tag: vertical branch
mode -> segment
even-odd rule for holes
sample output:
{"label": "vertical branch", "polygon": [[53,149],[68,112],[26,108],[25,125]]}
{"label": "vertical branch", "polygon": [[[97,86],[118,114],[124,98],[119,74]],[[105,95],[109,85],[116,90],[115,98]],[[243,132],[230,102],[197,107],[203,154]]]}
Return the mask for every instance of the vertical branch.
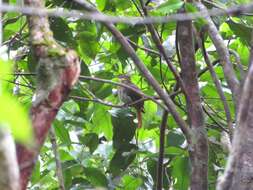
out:
{"label": "vertical branch", "polygon": [[231,141],[232,139],[233,130],[232,125],[232,118],[228,103],[225,96],[224,92],[223,92],[221,84],[215,72],[212,64],[206,51],[205,46],[204,38],[202,37],[200,46],[202,50],[202,53],[204,57],[204,59],[207,65],[210,72],[212,78],[216,87],[217,91],[219,95],[224,108],[226,118],[228,126],[229,133],[230,139]]}
{"label": "vertical branch", "polygon": [[[253,174],[253,153],[252,149],[253,143],[252,139],[253,135],[253,63],[253,47],[251,42],[251,53],[249,63],[249,69],[243,85],[242,91],[239,104],[236,124],[236,128],[233,139],[232,146],[224,174],[219,178],[217,186],[217,190],[247,190],[253,188],[253,180],[252,182]],[[252,43],[253,41],[253,31],[252,33]]]}
{"label": "vertical branch", "polygon": [[[33,148],[28,148],[21,145],[17,145],[17,154],[20,171],[20,188],[23,190],[27,189],[27,185],[40,149],[44,142],[52,123],[55,118],[57,113],[61,106],[67,98],[71,90],[71,89],[78,79],[80,72],[80,63],[77,54],[72,50],[63,48],[54,40],[53,35],[49,27],[48,17],[44,16],[27,16],[29,25],[30,39],[35,56],[38,63],[36,91],[34,96],[35,100],[30,110],[31,117],[35,140]],[[25,0],[25,5],[44,9],[44,1],[40,0]]]}
{"label": "vertical branch", "polygon": [[185,86],[186,100],[186,104],[189,124],[192,129],[192,138],[194,143],[189,145],[189,150],[191,163],[192,167],[191,176],[191,189],[198,190],[203,190],[208,189],[208,181],[207,177],[208,173],[208,146],[205,128],[204,117],[204,113],[202,109],[200,96],[199,91],[197,72],[195,61],[195,54],[193,34],[193,30],[192,21],[183,21],[177,23],[178,33],[177,31],[178,37],[179,51],[181,60],[180,64],[182,76],[183,81]]}
{"label": "vertical branch", "polygon": [[225,78],[226,78],[228,85],[232,93],[235,104],[237,105],[239,100],[239,82],[236,76],[231,63],[230,58],[229,52],[224,42],[215,25],[210,17],[206,8],[201,2],[196,2],[198,3],[195,3],[199,10],[204,12],[206,13],[205,17],[207,24],[208,31],[209,35],[212,40],[214,45],[216,48],[217,52],[219,55],[221,64],[222,64],[223,69]]}
{"label": "vertical branch", "polygon": [[164,170],[163,166],[164,154],[164,145],[165,133],[166,127],[168,116],[168,112],[164,110],[162,120],[160,128],[160,139],[159,156],[157,168],[157,173],[156,190],[162,190],[163,184],[163,176]]}
{"label": "vertical branch", "polygon": [[61,190],[65,190],[64,181],[63,176],[61,163],[58,151],[58,145],[57,145],[55,132],[53,127],[51,127],[49,133],[49,137],[51,142],[54,155],[55,159],[56,167],[56,175],[58,179],[59,185],[59,189]]}

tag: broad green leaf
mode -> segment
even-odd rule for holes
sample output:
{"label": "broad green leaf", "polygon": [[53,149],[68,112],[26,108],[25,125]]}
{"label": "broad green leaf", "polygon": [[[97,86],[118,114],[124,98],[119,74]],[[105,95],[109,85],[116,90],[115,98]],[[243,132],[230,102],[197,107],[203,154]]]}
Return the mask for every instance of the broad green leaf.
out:
{"label": "broad green leaf", "polygon": [[130,144],[128,144],[123,147],[120,148],[122,149],[117,149],[117,150],[114,155],[110,162],[109,169],[110,173],[114,176],[120,175],[121,173],[122,172],[133,162],[136,156],[136,149],[137,149],[136,145]]}
{"label": "broad green leaf", "polygon": [[99,144],[99,139],[97,134],[93,133],[89,133],[83,136],[79,136],[79,141],[80,139],[81,143],[89,147],[90,152],[93,153],[95,151]]}
{"label": "broad green leaf", "polygon": [[114,109],[110,111],[112,120],[113,130],[113,147],[117,149],[118,148],[123,147],[131,141],[134,136],[136,128],[136,124],[133,122],[134,116],[133,118],[133,113],[128,109]]}
{"label": "broad green leaf", "polygon": [[179,147],[184,143],[185,139],[183,135],[175,132],[173,131],[172,131],[168,133],[166,137],[167,137],[167,144],[168,146],[172,146]]}
{"label": "broad green leaf", "polygon": [[108,111],[107,110],[104,106],[96,105],[96,109],[94,110],[94,114],[92,119],[94,128],[94,132],[101,133],[103,133],[106,138],[106,139],[111,140],[113,135],[112,130],[111,118]]}
{"label": "broad green leaf", "polygon": [[[32,133],[31,128],[31,124],[29,119],[27,110],[25,110],[19,102],[8,94],[4,94],[0,95],[0,126],[8,127],[11,131],[15,139],[22,142],[27,142],[25,143],[31,142]],[[7,109],[10,108],[12,109]],[[14,118],[12,117],[15,116]]]}
{"label": "broad green leaf", "polygon": [[84,168],[84,172],[86,177],[87,177],[88,181],[90,181],[92,185],[94,185],[96,187],[106,187],[108,186],[108,182],[106,177],[103,173],[103,172],[96,168],[95,168],[87,167],[89,168]]}
{"label": "broad green leaf", "polygon": [[[4,83],[0,81],[0,126],[2,127],[6,127],[10,129],[15,139],[21,142],[26,143],[31,142],[32,138],[32,133],[30,120],[28,116],[28,111],[20,104],[16,98],[11,96],[8,92],[6,88],[6,82],[4,85]],[[0,79],[4,78],[8,80],[10,71],[10,68],[11,62],[6,62],[0,61]]]}
{"label": "broad green leaf", "polygon": [[57,17],[59,18],[55,17],[49,19],[50,23],[50,29],[52,30],[54,38],[59,41],[63,42],[67,44],[71,47],[75,47],[75,40],[74,42],[72,32],[67,23],[64,19]]}
{"label": "broad green leaf", "polygon": [[99,43],[96,38],[96,34],[93,33],[88,31],[83,31],[85,32],[81,32],[78,36],[77,42],[78,42],[80,50],[82,54],[87,56],[91,58],[93,60],[98,52],[99,48]]}
{"label": "broad green leaf", "polygon": [[179,0],[170,0],[166,1],[167,2],[161,4],[157,9],[158,12],[165,13],[165,14],[168,13],[174,12],[180,8],[181,8],[184,3],[183,1]]}
{"label": "broad green leaf", "polygon": [[237,36],[241,39],[244,44],[249,45],[251,39],[251,35],[253,28],[241,23],[237,23],[230,19],[230,20],[227,21],[227,22],[229,26],[236,36]]}
{"label": "broad green leaf", "polygon": [[174,185],[174,189],[177,190],[187,190],[189,186],[190,176],[190,170],[189,161],[188,157],[178,157],[171,163],[172,167],[172,177],[175,179],[176,183]]}
{"label": "broad green leaf", "polygon": [[56,120],[54,122],[54,127],[56,135],[56,136],[60,138],[62,142],[67,144],[70,145],[71,143],[71,142],[68,130],[65,127],[63,122]]}
{"label": "broad green leaf", "polygon": [[117,188],[117,190],[119,190],[123,188],[123,189],[128,190],[135,190],[139,188],[142,183],[143,183],[141,178],[136,177],[128,175],[124,175],[121,180],[121,185],[120,183],[121,188]]}

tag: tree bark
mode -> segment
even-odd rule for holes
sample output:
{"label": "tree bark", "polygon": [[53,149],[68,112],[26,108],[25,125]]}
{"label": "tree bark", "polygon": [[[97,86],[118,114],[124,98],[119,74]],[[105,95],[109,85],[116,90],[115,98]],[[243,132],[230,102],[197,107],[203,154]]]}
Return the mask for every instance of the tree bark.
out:
{"label": "tree bark", "polygon": [[[50,30],[47,17],[43,16],[27,16],[28,20],[30,33],[30,39],[37,62],[38,60],[37,83],[36,92],[34,96],[35,100],[31,109],[30,112],[34,134],[35,143],[33,148],[29,149],[21,145],[17,145],[17,154],[20,171],[20,186],[22,190],[25,190],[41,147],[44,142],[52,123],[55,118],[60,107],[66,99],[72,87],[78,79],[80,71],[80,63],[77,54],[72,50],[66,49],[62,47],[54,40],[52,32]],[[25,0],[26,5],[44,9],[44,1],[40,0]]]}
{"label": "tree bark", "polygon": [[251,51],[250,67],[247,75],[245,79],[239,103],[239,107],[237,117],[236,128],[232,144],[232,148],[229,157],[225,172],[218,182],[217,186],[217,190],[246,190],[253,189],[253,149],[252,151],[253,143],[253,63],[253,47]]}
{"label": "tree bark", "polygon": [[190,186],[192,190],[208,190],[208,182],[207,178],[208,172],[208,146],[205,128],[204,119],[204,114],[202,109],[199,91],[198,82],[197,72],[195,62],[195,53],[194,46],[192,22],[190,21],[184,21],[182,22],[178,22],[177,29],[177,37],[179,45],[180,57],[181,76],[183,80],[185,88],[185,93],[188,118],[188,122],[191,128],[191,133],[192,142],[189,146],[189,150],[191,163],[192,167],[191,176],[191,182]]}

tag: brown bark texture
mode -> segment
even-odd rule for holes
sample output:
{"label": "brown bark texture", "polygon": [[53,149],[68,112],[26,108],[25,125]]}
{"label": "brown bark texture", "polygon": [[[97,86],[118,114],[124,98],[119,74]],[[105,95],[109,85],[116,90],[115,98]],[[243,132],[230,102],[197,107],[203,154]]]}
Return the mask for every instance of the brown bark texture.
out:
{"label": "brown bark texture", "polygon": [[184,83],[187,108],[188,120],[191,130],[191,142],[189,146],[190,159],[192,167],[191,176],[191,181],[190,188],[196,190],[207,190],[208,182],[207,178],[208,172],[208,146],[206,134],[205,129],[204,118],[204,114],[202,109],[200,96],[199,91],[197,73],[195,61],[195,55],[193,33],[193,27],[191,21],[184,21],[182,22],[178,22],[177,29],[177,35],[179,46],[180,58],[181,76]]}
{"label": "brown bark texture", "polygon": [[[35,143],[33,148],[28,148],[21,145],[17,145],[17,154],[20,171],[20,185],[22,190],[25,190],[26,188],[40,149],[44,142],[52,123],[55,118],[60,107],[67,98],[71,89],[79,77],[80,71],[80,63],[77,54],[72,50],[66,49],[60,46],[53,38],[52,32],[50,30],[47,17],[43,16],[27,16],[28,20],[30,33],[30,39],[37,62],[39,67],[37,73],[40,77],[37,78],[36,99],[30,111],[30,113],[34,134]],[[39,7],[44,8],[44,2],[40,0],[26,0],[25,2],[27,6]]]}
{"label": "brown bark texture", "polygon": [[217,190],[246,190],[253,189],[253,149],[252,151],[253,143],[253,83],[253,67],[251,63],[248,73],[244,82],[242,93],[240,97],[238,114],[237,115],[236,129],[235,131],[231,149],[227,165],[224,175],[218,180]]}

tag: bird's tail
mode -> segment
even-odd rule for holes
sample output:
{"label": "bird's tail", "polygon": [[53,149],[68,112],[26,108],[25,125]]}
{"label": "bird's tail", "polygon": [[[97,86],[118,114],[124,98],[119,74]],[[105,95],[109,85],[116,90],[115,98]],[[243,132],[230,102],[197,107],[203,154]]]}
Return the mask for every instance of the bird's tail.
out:
{"label": "bird's tail", "polygon": [[138,128],[141,128],[142,126],[142,111],[143,110],[139,109],[137,111],[137,118],[138,124]]}

